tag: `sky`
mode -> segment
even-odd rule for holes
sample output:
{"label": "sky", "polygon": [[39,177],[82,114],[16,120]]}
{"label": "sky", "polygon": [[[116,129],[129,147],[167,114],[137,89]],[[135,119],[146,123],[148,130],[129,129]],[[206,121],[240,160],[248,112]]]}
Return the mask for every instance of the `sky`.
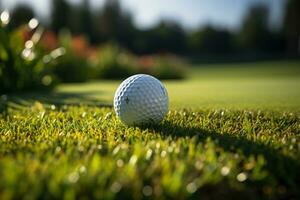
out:
{"label": "sky", "polygon": [[[151,26],[163,19],[177,20],[184,25],[184,27],[192,29],[192,28],[207,24],[210,24],[230,29],[237,29],[250,6],[256,3],[265,3],[270,7],[271,15],[271,23],[276,26],[281,23],[282,14],[285,0],[120,0],[120,1],[124,8],[130,11],[133,15],[135,24],[141,28],[146,28]],[[1,0],[4,8],[10,9],[18,3],[29,3],[35,10],[38,15],[44,17],[50,14],[51,9],[50,0]],[[97,8],[103,4],[104,0],[91,0],[92,8]],[[77,3],[82,1],[80,0],[68,0],[71,2]]]}

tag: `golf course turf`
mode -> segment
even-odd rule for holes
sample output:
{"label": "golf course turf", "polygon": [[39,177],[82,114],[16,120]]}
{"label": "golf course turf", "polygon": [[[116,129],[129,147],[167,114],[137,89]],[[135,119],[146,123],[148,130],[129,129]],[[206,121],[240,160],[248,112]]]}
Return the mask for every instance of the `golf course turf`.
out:
{"label": "golf course turf", "polygon": [[116,117],[111,105],[114,91],[121,81],[103,81],[80,84],[66,84],[60,86],[51,94],[31,92],[1,96],[0,131],[0,199],[219,199],[300,199],[300,63],[280,61],[243,64],[198,66],[188,71],[186,80],[172,81],[165,81],[170,97],[170,111],[161,124],[142,127],[125,127]]}

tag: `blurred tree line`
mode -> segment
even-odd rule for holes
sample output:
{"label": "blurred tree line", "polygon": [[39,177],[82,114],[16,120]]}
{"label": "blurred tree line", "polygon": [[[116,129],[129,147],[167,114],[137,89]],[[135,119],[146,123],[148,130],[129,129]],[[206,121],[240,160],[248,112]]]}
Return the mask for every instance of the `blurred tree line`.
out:
{"label": "blurred tree line", "polygon": [[[270,26],[270,15],[268,7],[264,4],[257,4],[252,6],[245,15],[240,28],[237,32],[209,25],[190,31],[185,30],[178,22],[172,21],[162,21],[156,25],[146,30],[140,30],[134,25],[131,13],[124,10],[118,0],[106,0],[103,6],[98,9],[92,9],[89,0],[82,0],[80,4],[71,4],[66,0],[52,0],[52,9],[49,26],[50,29],[57,33],[63,29],[69,29],[73,35],[80,35],[84,34],[89,40],[92,45],[96,45],[108,42],[113,41],[137,54],[146,54],[170,52],[183,55],[221,56],[232,55],[266,55],[287,56],[294,57],[299,56],[300,50],[300,0],[287,0],[284,15],[283,24],[281,28],[275,29]],[[29,6],[21,4],[14,8],[12,12],[13,20],[9,28],[14,28],[27,21],[35,15],[33,11]]]}

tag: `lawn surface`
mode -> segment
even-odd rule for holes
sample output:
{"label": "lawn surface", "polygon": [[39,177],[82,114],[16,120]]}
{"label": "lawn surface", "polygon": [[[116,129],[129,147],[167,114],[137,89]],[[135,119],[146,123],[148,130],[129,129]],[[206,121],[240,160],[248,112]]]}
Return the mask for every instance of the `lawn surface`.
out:
{"label": "lawn surface", "polygon": [[262,62],[262,63],[207,66],[200,66],[189,71],[187,80],[165,82],[170,96],[171,109],[164,121],[159,125],[144,127],[127,127],[121,124],[114,114],[111,104],[114,92],[120,81],[108,81],[62,85],[52,94],[34,93],[2,96],[0,120],[0,199],[148,199],[201,199],[230,199],[234,198],[255,199],[295,199],[300,198],[300,66],[299,62]]}
{"label": "lawn surface", "polygon": [[[281,109],[294,111],[300,109],[300,62],[260,62],[260,63],[216,65],[204,65],[190,70],[187,74],[188,79],[180,81],[164,81],[168,90],[170,98],[170,103],[172,108],[235,108],[268,109],[277,110]],[[91,103],[95,100],[99,103],[99,101],[107,104],[111,104],[115,90],[122,81],[104,81],[100,82],[92,82],[84,84],[69,84],[59,87],[58,92],[63,98],[67,96],[70,101],[74,100],[77,101],[78,95]]]}

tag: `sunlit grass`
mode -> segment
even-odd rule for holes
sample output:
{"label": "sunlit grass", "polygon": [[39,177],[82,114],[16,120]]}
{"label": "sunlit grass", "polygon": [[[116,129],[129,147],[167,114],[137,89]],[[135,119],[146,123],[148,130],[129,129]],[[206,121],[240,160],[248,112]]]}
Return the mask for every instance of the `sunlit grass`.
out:
{"label": "sunlit grass", "polygon": [[[205,65],[191,69],[186,80],[178,81],[164,81],[169,93],[171,107],[176,108],[237,108],[289,110],[300,110],[300,62],[266,62],[245,64],[209,65]],[[93,82],[85,84],[68,84],[58,88],[58,92],[63,93],[80,93],[88,97],[106,102],[111,104],[114,93],[121,81],[101,81],[99,82]]]}
{"label": "sunlit grass", "polygon": [[46,197],[50,199],[64,197],[72,199],[87,198],[104,198],[137,199],[149,197],[172,198],[196,198],[201,197],[216,198],[222,196],[222,198],[244,197],[248,198],[277,197],[283,198],[298,195],[299,178],[299,114],[287,112],[264,112],[217,110],[174,110],[170,112],[164,122],[160,125],[141,128],[136,127],[130,128],[123,125],[118,121],[111,108],[83,107],[68,107],[45,109],[41,104],[37,104],[32,107],[23,110],[9,109],[5,116],[1,116],[0,125],[1,134],[0,151],[0,199],[41,198]]}
{"label": "sunlit grass", "polygon": [[299,75],[296,67],[291,67],[293,73],[279,75],[281,71],[276,71],[269,75],[265,74],[252,75],[260,70],[267,72],[266,69],[257,68],[249,74],[237,70],[227,73],[225,67],[223,75],[214,76],[214,69],[205,68],[192,70],[189,79],[181,81],[166,81],[171,103],[171,110],[161,124],[145,127],[125,127],[115,116],[111,103],[114,91],[120,81],[103,81],[77,85],[73,84],[63,85],[55,92],[51,94],[35,93],[1,96],[2,104],[0,118],[0,199],[167,199],[296,199],[300,197],[299,189],[300,181],[300,150]]}

